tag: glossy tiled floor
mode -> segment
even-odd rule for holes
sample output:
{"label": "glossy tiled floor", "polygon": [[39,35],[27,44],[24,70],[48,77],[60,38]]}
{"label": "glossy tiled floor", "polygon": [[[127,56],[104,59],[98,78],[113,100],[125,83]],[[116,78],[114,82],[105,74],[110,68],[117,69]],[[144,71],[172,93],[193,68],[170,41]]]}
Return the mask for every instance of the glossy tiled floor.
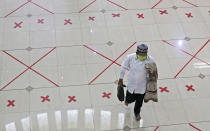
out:
{"label": "glossy tiled floor", "polygon": [[[0,131],[92,131],[109,130],[114,131],[118,130],[145,131],[210,131],[210,74],[210,0],[104,0],[6,0],[0,0],[0,102]],[[141,113],[143,119],[139,122],[135,121],[133,113],[133,104],[126,107],[116,98],[116,81],[119,77],[119,73],[120,65],[127,54],[135,52],[136,48],[136,42],[141,42],[146,43],[149,47],[149,54],[154,57],[157,63],[159,72],[158,88],[159,102],[157,103],[149,102],[144,104]]]}

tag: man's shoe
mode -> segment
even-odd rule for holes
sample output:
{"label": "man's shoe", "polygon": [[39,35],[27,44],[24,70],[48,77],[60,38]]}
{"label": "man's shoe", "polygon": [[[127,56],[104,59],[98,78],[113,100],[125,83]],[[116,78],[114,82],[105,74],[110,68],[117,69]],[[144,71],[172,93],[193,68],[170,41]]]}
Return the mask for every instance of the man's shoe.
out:
{"label": "man's shoe", "polygon": [[128,104],[129,103],[125,102],[125,106],[128,106]]}
{"label": "man's shoe", "polygon": [[136,121],[138,121],[142,118],[141,117],[140,114],[136,115]]}

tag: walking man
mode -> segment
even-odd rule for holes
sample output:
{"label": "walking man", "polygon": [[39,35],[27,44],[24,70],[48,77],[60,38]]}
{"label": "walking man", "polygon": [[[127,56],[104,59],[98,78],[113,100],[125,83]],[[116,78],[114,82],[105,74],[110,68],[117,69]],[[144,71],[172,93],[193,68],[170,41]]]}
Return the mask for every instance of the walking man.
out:
{"label": "walking man", "polygon": [[148,74],[145,68],[145,64],[147,63],[154,62],[154,59],[150,56],[147,55],[148,50],[148,46],[144,44],[140,44],[137,46],[137,50],[136,53],[129,54],[123,62],[120,71],[120,78],[118,84],[119,86],[123,87],[123,80],[125,73],[125,72],[127,69],[129,70],[127,78],[127,89],[125,101],[125,105],[128,106],[128,104],[135,102],[134,113],[135,117],[138,122],[141,118],[140,113],[146,89],[146,86]]}

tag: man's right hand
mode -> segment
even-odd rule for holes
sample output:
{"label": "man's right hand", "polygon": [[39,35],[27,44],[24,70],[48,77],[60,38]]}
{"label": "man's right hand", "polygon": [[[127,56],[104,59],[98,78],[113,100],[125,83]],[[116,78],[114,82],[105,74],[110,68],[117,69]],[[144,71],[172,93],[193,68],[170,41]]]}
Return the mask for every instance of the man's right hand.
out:
{"label": "man's right hand", "polygon": [[118,84],[120,87],[123,87],[123,79],[119,79]]}

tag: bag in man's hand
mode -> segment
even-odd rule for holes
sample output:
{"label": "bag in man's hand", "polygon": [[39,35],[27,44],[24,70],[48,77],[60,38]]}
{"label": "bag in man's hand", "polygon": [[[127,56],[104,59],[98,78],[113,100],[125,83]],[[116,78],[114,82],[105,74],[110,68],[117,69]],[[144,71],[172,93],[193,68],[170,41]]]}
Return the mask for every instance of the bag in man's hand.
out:
{"label": "bag in man's hand", "polygon": [[121,100],[121,102],[124,101],[124,96],[125,98],[124,91],[124,87],[126,87],[124,84],[123,87],[122,87],[118,85],[117,90],[117,96],[120,102]]}

